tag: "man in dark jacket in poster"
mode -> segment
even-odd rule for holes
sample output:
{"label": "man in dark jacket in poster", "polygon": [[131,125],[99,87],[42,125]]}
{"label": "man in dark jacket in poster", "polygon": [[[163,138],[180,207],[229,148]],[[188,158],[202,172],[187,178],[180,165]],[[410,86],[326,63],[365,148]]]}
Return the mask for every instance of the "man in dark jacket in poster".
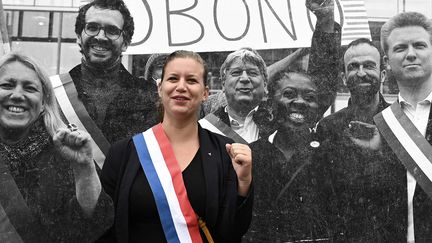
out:
{"label": "man in dark jacket in poster", "polygon": [[[122,0],[105,1],[101,0],[96,0],[81,7],[76,20],[75,30],[82,55],[82,62],[67,73],[52,77],[53,85],[56,90],[56,95],[65,117],[69,123],[76,123],[81,128],[85,128],[91,135],[97,146],[95,159],[101,167],[104,156],[110,144],[115,141],[132,135],[138,132],[143,131],[157,123],[157,111],[155,103],[157,99],[157,88],[155,84],[133,77],[121,63],[121,56],[130,44],[134,30],[134,24],[132,16]],[[100,157],[98,161],[98,150]]]}
{"label": "man in dark jacket in poster", "polygon": [[380,92],[381,83],[385,80],[386,70],[381,70],[381,60],[379,51],[370,40],[362,38],[354,41],[349,44],[344,56],[344,71],[342,75],[343,80],[350,92],[351,96],[347,107],[322,119],[317,126],[317,133],[322,145],[319,149],[323,152],[318,154],[316,164],[317,184],[325,206],[322,210],[326,213],[330,227],[335,235],[344,241],[365,242],[398,242],[405,238],[404,231],[404,217],[404,202],[399,197],[403,194],[406,186],[399,180],[394,179],[405,172],[399,168],[397,158],[387,151],[369,147],[369,144],[374,144],[378,131],[373,120],[374,116],[389,106]]}

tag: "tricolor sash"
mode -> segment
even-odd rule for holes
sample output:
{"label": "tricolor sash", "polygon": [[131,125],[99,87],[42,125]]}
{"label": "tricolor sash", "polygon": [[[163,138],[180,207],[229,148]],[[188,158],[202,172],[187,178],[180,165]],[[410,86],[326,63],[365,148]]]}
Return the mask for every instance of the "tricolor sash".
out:
{"label": "tricolor sash", "polygon": [[133,141],[141,164],[154,196],[157,208],[167,242],[202,242],[199,230],[198,220],[188,198],[181,171],[176,159],[170,143],[164,132],[162,125],[158,124],[144,132],[133,137]]}
{"label": "tricolor sash", "polygon": [[226,136],[232,139],[237,143],[248,144],[245,140],[230,127],[219,118],[217,117],[212,113],[208,114],[204,118],[199,120],[200,125],[204,128],[209,130],[210,131],[221,135]]}
{"label": "tricolor sash", "polygon": [[395,102],[390,106],[374,117],[374,121],[380,132],[400,161],[413,176],[428,196],[432,198],[432,147],[429,143],[402,110],[399,103]]}
{"label": "tricolor sash", "polygon": [[93,154],[94,159],[100,168],[102,168],[107,153],[110,146],[110,144],[101,131],[89,115],[84,105],[78,97],[77,90],[69,73],[64,73],[64,74],[52,76],[50,79],[55,92],[56,98],[61,109],[68,122],[76,124],[80,129],[84,130],[90,134],[93,140],[92,142]]}

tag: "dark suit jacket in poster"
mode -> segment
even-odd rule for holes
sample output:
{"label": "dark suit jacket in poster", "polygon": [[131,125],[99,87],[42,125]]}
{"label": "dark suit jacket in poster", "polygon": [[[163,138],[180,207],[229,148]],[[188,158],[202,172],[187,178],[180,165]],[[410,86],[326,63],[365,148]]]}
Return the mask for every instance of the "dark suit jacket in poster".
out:
{"label": "dark suit jacket in poster", "polygon": [[[385,142],[381,151],[377,152],[366,151],[355,146],[348,139],[341,136],[342,132],[334,132],[333,136],[327,133],[321,134],[321,139],[328,139],[332,140],[330,144],[326,141],[322,142],[321,151],[318,160],[314,163],[316,167],[320,189],[323,201],[327,202],[325,210],[328,215],[329,224],[336,235],[344,241],[369,242],[406,242],[407,226],[407,173],[405,168]],[[432,242],[432,201],[417,183],[413,202],[414,210],[414,229],[416,242]],[[329,126],[340,131],[346,128],[349,122],[349,109],[345,109],[328,117],[318,128],[318,133]],[[431,144],[432,130],[432,112],[429,117],[426,134],[426,138]],[[381,110],[387,106],[381,98]],[[332,126],[331,119],[338,117]]]}
{"label": "dark suit jacket in poster", "polygon": [[[237,195],[237,178],[231,160],[226,152],[225,143],[232,143],[231,139],[212,133],[207,130],[203,129],[199,126],[200,149],[203,162],[204,175],[206,182],[206,216],[205,221],[216,242],[240,242],[241,237],[248,230],[252,215],[253,189],[246,199]],[[116,236],[118,242],[128,242],[129,194],[130,188],[138,171],[141,167],[134,145],[131,139],[116,142],[111,148],[102,171],[101,180],[104,188],[108,194],[112,196],[116,209],[114,226],[107,235]]]}
{"label": "dark suit jacket in poster", "polygon": [[[120,92],[113,99],[111,103],[107,105],[105,118],[103,123],[97,125],[110,144],[114,142],[131,136],[139,132],[147,129],[158,123],[158,111],[155,103],[158,99],[157,91],[157,87],[151,82],[135,77],[128,72],[121,63],[118,72],[118,80],[115,81],[121,88]],[[95,105],[89,99],[88,90],[84,90],[82,82],[83,82],[83,64],[79,64],[69,71],[77,90],[79,99],[82,101],[91,118],[96,122],[96,116]]]}

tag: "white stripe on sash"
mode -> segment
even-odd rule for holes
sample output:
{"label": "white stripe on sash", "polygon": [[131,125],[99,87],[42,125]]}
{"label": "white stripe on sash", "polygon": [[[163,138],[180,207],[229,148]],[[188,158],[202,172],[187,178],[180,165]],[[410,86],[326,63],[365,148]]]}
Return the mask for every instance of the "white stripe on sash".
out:
{"label": "white stripe on sash", "polygon": [[[69,123],[73,123],[79,127],[79,129],[83,130],[88,133],[85,127],[80,120],[73,107],[69,99],[65,89],[59,75],[55,75],[50,77],[51,82],[54,89],[56,98],[60,107],[62,111]],[[92,138],[91,143],[93,150],[93,158],[96,162],[101,169],[105,160],[105,156],[104,154]]]}
{"label": "white stripe on sash", "polygon": [[148,129],[147,131],[143,132],[143,135],[148,148],[149,154],[151,158],[156,171],[166,196],[177,233],[180,242],[192,242],[192,240],[182,211],[179,204],[179,200],[177,197],[173,184],[170,173],[166,164],[160,148],[152,129]]}
{"label": "white stripe on sash", "polygon": [[383,111],[382,112],[383,117],[394,134],[398,140],[405,149],[406,151],[416,163],[427,177],[432,181],[432,164],[419,148],[406,131],[403,126],[402,126],[394,115],[391,109],[388,108]]}

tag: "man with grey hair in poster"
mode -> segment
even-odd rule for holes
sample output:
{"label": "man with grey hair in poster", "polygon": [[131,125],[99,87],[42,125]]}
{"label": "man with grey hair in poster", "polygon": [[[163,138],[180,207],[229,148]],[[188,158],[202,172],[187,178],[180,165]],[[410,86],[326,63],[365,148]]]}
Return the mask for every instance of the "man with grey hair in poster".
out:
{"label": "man with grey hair in poster", "polygon": [[[293,63],[297,57],[301,56],[305,52],[297,51],[267,68],[265,62],[258,52],[250,48],[242,48],[229,54],[222,65],[220,71],[220,75],[222,82],[222,90],[226,98],[226,104],[220,107],[200,120],[201,126],[217,133],[225,135],[240,143],[251,143],[268,134],[269,128],[265,127],[267,121],[261,121],[259,109],[267,97],[267,85],[276,74],[289,70],[289,65]],[[319,104],[318,115],[320,118],[333,102],[336,95],[337,83],[340,40],[340,26],[334,24],[333,0],[322,1],[321,5],[312,0],[306,0],[306,7],[317,16],[317,20],[312,40],[308,68],[308,72],[312,77],[319,90]],[[223,99],[221,104],[225,103]]]}

